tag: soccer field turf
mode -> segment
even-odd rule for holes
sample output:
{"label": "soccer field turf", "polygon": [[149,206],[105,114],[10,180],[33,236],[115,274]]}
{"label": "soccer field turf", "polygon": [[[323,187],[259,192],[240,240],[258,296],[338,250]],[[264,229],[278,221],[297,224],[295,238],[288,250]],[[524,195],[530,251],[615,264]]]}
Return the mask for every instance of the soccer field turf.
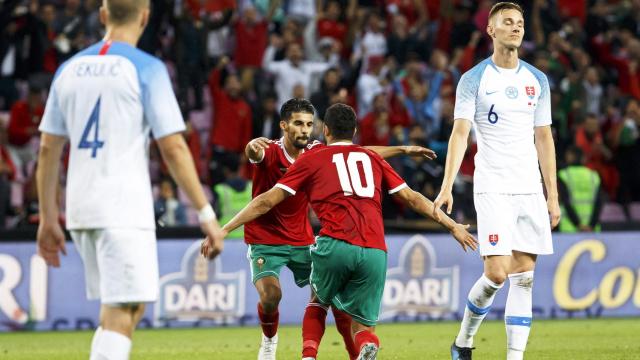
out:
{"label": "soccer field turf", "polygon": [[[535,320],[530,339],[526,359],[640,359],[640,321],[636,319],[600,319],[596,320]],[[132,359],[256,359],[261,331],[256,327],[239,328],[176,329],[140,330],[135,335]],[[459,327],[458,323],[450,322],[432,323],[382,324],[377,329],[382,345],[378,359],[447,359],[450,345]],[[92,332],[79,332],[12,333],[0,335],[0,359],[87,359]],[[505,336],[503,323],[498,321],[486,321],[476,338],[475,359],[500,359],[505,357]],[[282,326],[279,332],[278,359],[300,359],[301,332],[299,326]],[[319,352],[319,359],[347,359],[341,339],[334,326],[329,325]]]}

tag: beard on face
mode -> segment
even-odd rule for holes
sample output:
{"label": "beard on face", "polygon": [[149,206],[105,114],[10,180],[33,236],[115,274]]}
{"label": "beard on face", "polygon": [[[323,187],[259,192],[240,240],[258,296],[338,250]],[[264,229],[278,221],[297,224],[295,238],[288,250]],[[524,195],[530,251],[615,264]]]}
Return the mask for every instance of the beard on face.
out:
{"label": "beard on face", "polygon": [[300,136],[302,137],[296,137],[294,141],[292,142],[295,147],[299,149],[303,149],[304,148],[308,145],[309,139],[308,137],[304,137]]}

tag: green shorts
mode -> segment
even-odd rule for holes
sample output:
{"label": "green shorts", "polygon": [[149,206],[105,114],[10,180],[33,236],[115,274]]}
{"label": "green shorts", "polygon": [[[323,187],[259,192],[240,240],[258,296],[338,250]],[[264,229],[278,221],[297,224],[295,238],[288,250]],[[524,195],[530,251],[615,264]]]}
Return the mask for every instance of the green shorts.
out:
{"label": "green shorts", "polygon": [[332,304],[341,310],[349,314],[356,321],[367,326],[375,326],[378,318],[385,283],[387,266],[387,253],[379,249],[361,247],[326,236],[320,236],[316,238],[316,244],[311,246],[312,271],[310,278],[312,288],[320,301],[325,304]]}
{"label": "green shorts", "polygon": [[311,260],[309,252],[309,246],[275,245],[249,244],[248,249],[247,257],[250,262],[253,283],[264,277],[273,276],[279,278],[281,267],[286,266],[292,271],[296,285],[303,287],[309,284],[309,278],[311,270]]}

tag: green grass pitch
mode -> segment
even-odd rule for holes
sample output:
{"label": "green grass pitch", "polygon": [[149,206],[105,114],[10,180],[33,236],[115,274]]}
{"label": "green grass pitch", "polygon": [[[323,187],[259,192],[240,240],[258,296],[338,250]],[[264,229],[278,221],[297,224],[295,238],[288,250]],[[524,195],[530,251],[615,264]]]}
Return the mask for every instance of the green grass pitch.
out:
{"label": "green grass pitch", "polygon": [[[539,320],[534,322],[526,355],[526,359],[640,359],[640,319],[599,319],[595,320]],[[189,360],[206,359],[256,359],[261,331],[256,327],[239,328],[163,329],[138,331],[134,336],[134,345],[131,359],[185,359]],[[426,323],[382,324],[376,329],[382,345],[378,358],[382,360],[391,359],[448,359],[449,347],[459,327],[458,322]],[[87,359],[92,332],[73,332],[11,333],[0,335],[0,360],[40,359],[59,360]],[[476,338],[474,359],[504,359],[506,338],[503,323],[498,321],[486,321]],[[282,326],[279,332],[278,359],[300,359],[301,332],[299,326]],[[319,359],[347,359],[341,340],[333,325],[329,325],[319,352]]]}

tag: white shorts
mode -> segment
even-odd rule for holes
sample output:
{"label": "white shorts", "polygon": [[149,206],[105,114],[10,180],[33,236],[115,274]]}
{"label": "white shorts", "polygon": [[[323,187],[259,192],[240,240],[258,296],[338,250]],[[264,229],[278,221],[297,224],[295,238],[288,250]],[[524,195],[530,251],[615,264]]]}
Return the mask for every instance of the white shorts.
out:
{"label": "white shorts", "polygon": [[112,304],[154,302],[158,299],[159,279],[156,239],[154,230],[131,229],[96,229],[94,230],[71,230],[71,236],[84,264],[87,299],[92,300],[100,299],[102,304]]}
{"label": "white shorts", "polygon": [[543,194],[512,194],[478,193],[473,195],[477,216],[478,239],[480,246],[480,252],[481,256],[496,255],[512,255],[513,250],[527,253],[540,255],[553,253],[553,247],[551,233],[550,221],[545,198]]}

